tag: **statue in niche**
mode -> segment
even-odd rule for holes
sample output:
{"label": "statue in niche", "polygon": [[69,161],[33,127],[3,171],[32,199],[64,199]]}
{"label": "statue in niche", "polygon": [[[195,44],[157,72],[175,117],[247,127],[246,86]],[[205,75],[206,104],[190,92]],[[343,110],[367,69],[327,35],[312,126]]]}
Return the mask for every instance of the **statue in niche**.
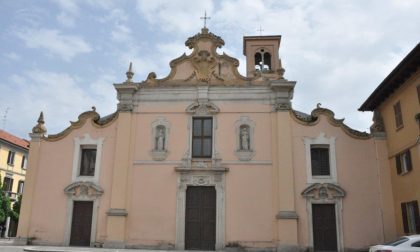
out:
{"label": "statue in niche", "polygon": [[157,127],[156,144],[155,149],[158,151],[164,151],[165,149],[165,128],[163,126],[159,126],[160,127]]}
{"label": "statue in niche", "polygon": [[242,126],[240,132],[240,138],[241,150],[249,150],[249,128],[246,126]]}

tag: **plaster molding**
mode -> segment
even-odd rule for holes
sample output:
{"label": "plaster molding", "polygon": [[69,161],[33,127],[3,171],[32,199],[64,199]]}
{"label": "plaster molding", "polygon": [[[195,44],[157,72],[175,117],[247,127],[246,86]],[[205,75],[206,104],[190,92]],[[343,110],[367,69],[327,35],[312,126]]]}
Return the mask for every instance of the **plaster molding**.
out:
{"label": "plaster molding", "polygon": [[220,110],[214,103],[210,102],[198,102],[198,101],[193,103],[186,108],[186,111],[187,113],[201,116],[208,116],[216,114],[220,112]]}
{"label": "plaster molding", "polygon": [[126,209],[119,209],[111,208],[106,212],[107,216],[116,216],[125,217],[129,214],[128,213]]}
{"label": "plaster molding", "polygon": [[336,119],[334,116],[334,112],[326,108],[322,108],[319,103],[316,108],[312,111],[310,116],[304,117],[300,115],[297,111],[291,110],[290,112],[293,119],[300,124],[308,126],[312,126],[317,124],[320,120],[320,116],[322,115],[326,116],[327,119],[330,124],[336,127],[340,127],[346,134],[353,138],[360,139],[369,139],[373,136],[368,133],[355,130],[344,124],[344,119]]}
{"label": "plaster molding", "polygon": [[[74,137],[74,150],[72,170],[72,181],[89,181],[99,183],[99,178],[101,167],[101,161],[104,138],[100,138],[94,139],[87,133],[82,137]],[[95,171],[94,176],[78,176],[80,170],[81,156],[82,149],[84,146],[91,147],[95,147],[96,149]]]}
{"label": "plaster molding", "polygon": [[[325,182],[336,183],[337,181],[336,153],[336,138],[334,137],[327,138],[325,133],[321,132],[316,138],[304,137],[303,139],[305,147],[306,168],[307,178],[307,183],[315,183],[319,182],[321,183]],[[311,152],[311,145],[324,145],[328,147],[329,153],[330,175],[326,176],[312,176]]]}
{"label": "plaster molding", "polygon": [[177,167],[176,170],[178,172],[177,193],[176,220],[176,233],[175,248],[178,250],[185,250],[185,225],[186,203],[186,191],[189,186],[214,186],[216,190],[216,240],[215,249],[220,250],[224,249],[225,243],[225,173],[229,170],[224,168],[202,169],[197,168],[193,169],[186,167]]}
{"label": "plaster molding", "polygon": [[108,126],[117,120],[119,114],[118,112],[114,112],[114,113],[108,116],[101,118],[99,114],[95,111],[94,107],[93,106],[93,110],[84,112],[78,116],[78,120],[74,122],[70,122],[71,125],[67,128],[61,132],[57,134],[49,134],[48,137],[42,137],[42,139],[51,142],[57,141],[62,139],[71,133],[73,130],[81,128],[87,121],[90,121],[94,127],[99,128],[103,128]]}
{"label": "plaster molding", "polygon": [[104,192],[102,188],[97,184],[93,182],[87,181],[78,181],[71,184],[64,188],[64,192],[67,196],[66,223],[64,235],[64,245],[69,247],[70,240],[74,201],[89,201],[93,202],[91,230],[90,244],[93,245],[96,241],[97,226],[98,212],[99,207],[100,199]]}
{"label": "plaster molding", "polygon": [[342,214],[343,210],[343,205],[342,201],[346,194],[344,190],[340,187],[338,185],[326,183],[322,184],[319,183],[308,186],[302,193],[302,196],[306,198],[307,206],[308,222],[308,227],[309,247],[314,248],[313,227],[313,223],[312,204],[333,204],[335,207],[336,222],[336,226],[337,244],[338,252],[344,252],[344,243],[343,222],[343,218]]}
{"label": "plaster molding", "polygon": [[299,219],[299,217],[295,211],[279,211],[276,216],[276,219]]}

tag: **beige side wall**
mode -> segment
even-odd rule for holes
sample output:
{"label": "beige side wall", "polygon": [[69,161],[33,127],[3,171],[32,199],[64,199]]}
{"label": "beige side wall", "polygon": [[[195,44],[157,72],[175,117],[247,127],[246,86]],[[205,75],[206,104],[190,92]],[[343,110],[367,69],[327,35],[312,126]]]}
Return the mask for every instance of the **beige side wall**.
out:
{"label": "beige side wall", "polygon": [[[379,110],[383,118],[387,135],[389,154],[389,162],[391,169],[391,173],[393,192],[395,203],[395,215],[397,231],[398,235],[404,235],[401,208],[401,203],[417,200],[420,204],[420,147],[418,141],[418,136],[420,135],[419,126],[415,119],[415,115],[420,112],[419,100],[416,89],[420,82],[420,70],[408,80],[405,84],[396,90],[384,103],[380,105]],[[397,175],[395,155],[407,149],[410,149],[413,170],[405,175]],[[395,124],[395,120],[393,106],[393,105],[400,101],[403,118],[404,127],[397,130]]]}
{"label": "beige side wall", "polygon": [[338,185],[346,191],[346,195],[343,200],[343,222],[342,226],[344,235],[344,247],[354,249],[365,248],[370,245],[379,243],[383,241],[383,235],[381,213],[381,203],[379,197],[380,186],[378,182],[376,156],[374,142],[372,139],[366,140],[360,140],[350,137],[341,129],[328,124],[326,116],[322,115],[320,121],[314,126],[304,126],[298,123],[294,122],[293,129],[294,144],[293,151],[295,170],[296,200],[296,207],[299,218],[299,240],[302,245],[308,246],[309,242],[308,219],[306,200],[300,194],[307,186],[307,179],[305,149],[303,138],[306,137],[314,138],[318,137],[321,132],[326,134],[326,138],[336,137],[336,157],[337,177]]}
{"label": "beige side wall", "polygon": [[[18,187],[19,181],[25,181],[26,169],[21,167],[22,163],[22,156],[24,155],[28,158],[28,151],[24,152],[18,148],[13,148],[6,144],[0,143],[0,172],[1,184],[3,185],[5,176],[6,178],[6,173],[11,174],[13,179],[13,185],[12,192],[17,193],[18,191]],[[7,164],[7,161],[9,150],[15,151],[14,164],[12,165]]]}

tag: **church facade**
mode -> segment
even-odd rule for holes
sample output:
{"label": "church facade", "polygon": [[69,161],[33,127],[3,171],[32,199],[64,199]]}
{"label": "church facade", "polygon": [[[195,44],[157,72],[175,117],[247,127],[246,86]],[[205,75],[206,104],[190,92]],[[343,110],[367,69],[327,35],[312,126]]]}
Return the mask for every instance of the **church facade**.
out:
{"label": "church facade", "polygon": [[[244,52],[247,64],[247,76],[240,75],[237,69],[240,61],[225,54],[217,54],[216,49],[225,45],[222,39],[203,28],[201,32],[187,40],[185,45],[193,51],[170,62],[171,72],[167,77],[158,80],[153,72],[142,82],[134,82],[131,64],[127,74],[127,81],[115,85],[119,102],[117,112],[103,118],[94,110],[85,112],[63,132],[48,136],[42,113],[31,134],[30,157],[18,231],[19,241],[35,244],[56,245],[199,250],[314,251],[350,251],[364,249],[370,245],[395,238],[395,225],[386,142],[379,136],[353,130],[336,118],[331,110],[318,106],[309,115],[295,110],[290,106],[296,82],[284,79],[284,70],[279,59],[280,36],[260,36],[244,37]],[[45,211],[45,206],[52,206],[50,211]]]}

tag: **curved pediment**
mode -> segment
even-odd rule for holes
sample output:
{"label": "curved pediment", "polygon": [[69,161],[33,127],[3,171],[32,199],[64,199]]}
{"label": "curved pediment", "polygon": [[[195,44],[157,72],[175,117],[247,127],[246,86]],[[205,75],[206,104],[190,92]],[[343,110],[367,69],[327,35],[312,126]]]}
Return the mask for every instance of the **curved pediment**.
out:
{"label": "curved pediment", "polygon": [[63,138],[69,134],[75,129],[81,128],[84,124],[90,120],[94,126],[99,127],[105,127],[117,119],[118,115],[118,112],[114,112],[114,113],[104,117],[100,117],[100,116],[96,111],[95,106],[94,108],[93,106],[91,111],[87,111],[80,114],[77,121],[70,121],[70,126],[61,132],[57,134],[51,134],[47,136],[49,137],[43,137],[44,140],[52,142],[57,141]]}
{"label": "curved pediment", "polygon": [[310,115],[305,114],[301,112],[293,110],[291,114],[296,121],[301,124],[310,126],[315,125],[319,122],[320,115],[326,115],[327,119],[330,124],[336,127],[340,127],[346,134],[354,138],[361,139],[369,139],[373,136],[366,132],[361,132],[357,130],[351,128],[344,123],[344,119],[336,119],[334,112],[326,108],[322,108],[320,102],[316,108],[312,111]]}
{"label": "curved pediment", "polygon": [[80,181],[71,184],[64,188],[64,192],[69,196],[79,198],[87,197],[88,198],[95,198],[100,197],[103,193],[104,192],[102,188],[98,185],[92,182]]}
{"label": "curved pediment", "polygon": [[186,112],[191,114],[200,115],[211,115],[219,113],[220,109],[214,104],[210,102],[194,102],[186,108]]}
{"label": "curved pediment", "polygon": [[334,184],[328,183],[315,183],[306,188],[301,194],[302,194],[302,196],[308,199],[313,199],[317,200],[322,199],[330,199],[341,198],[345,197],[346,194],[344,190],[339,186]]}
{"label": "curved pediment", "polygon": [[252,79],[242,76],[238,71],[239,61],[236,59],[225,54],[218,54],[215,50],[224,46],[224,41],[219,37],[208,31],[208,28],[203,28],[201,32],[190,38],[185,43],[188,48],[193,49],[193,52],[189,55],[184,54],[180,57],[175,59],[170,62],[171,71],[169,75],[162,79],[156,79],[156,74],[153,72],[149,73],[148,77],[142,84],[147,86],[160,85],[200,85],[200,83],[207,85],[244,85],[250,82]]}

